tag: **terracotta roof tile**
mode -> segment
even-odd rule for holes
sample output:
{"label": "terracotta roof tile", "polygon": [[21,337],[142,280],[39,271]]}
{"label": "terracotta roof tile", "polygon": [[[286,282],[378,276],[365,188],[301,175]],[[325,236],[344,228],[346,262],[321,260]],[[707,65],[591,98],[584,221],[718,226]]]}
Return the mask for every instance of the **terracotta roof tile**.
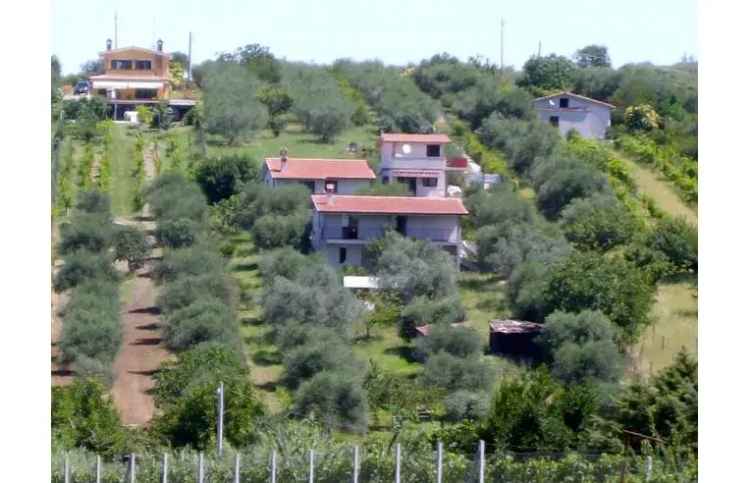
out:
{"label": "terracotta roof tile", "polygon": [[359,179],[370,180],[375,179],[375,175],[366,160],[334,159],[292,158],[288,158],[286,165],[282,171],[280,158],[265,158],[265,164],[273,179],[315,179],[319,180],[332,179]]}
{"label": "terracotta roof tile", "polygon": [[344,195],[312,195],[312,200],[317,211],[324,213],[349,213],[421,215],[464,215],[468,214],[461,199],[453,198],[429,197],[393,196],[366,196]]}
{"label": "terracotta roof tile", "polygon": [[450,138],[444,134],[416,134],[394,133],[383,133],[380,137],[381,142],[415,143],[447,144],[451,142]]}

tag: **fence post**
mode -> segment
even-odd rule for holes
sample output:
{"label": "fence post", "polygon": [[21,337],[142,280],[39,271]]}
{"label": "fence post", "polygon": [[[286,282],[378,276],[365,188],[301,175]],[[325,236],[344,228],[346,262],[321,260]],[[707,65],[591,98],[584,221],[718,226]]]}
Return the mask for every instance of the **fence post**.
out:
{"label": "fence post", "polygon": [[163,456],[162,465],[162,483],[168,483],[168,454],[164,452]]}
{"label": "fence post", "polygon": [[136,479],[136,467],[135,454],[131,452],[130,459],[130,483],[135,483]]}
{"label": "fence post", "polygon": [[440,440],[437,445],[437,483],[442,483],[443,469],[443,444]]}
{"label": "fence post", "polygon": [[354,450],[354,454],[353,475],[353,483],[358,483],[359,475],[359,447],[355,445]]}
{"label": "fence post", "polygon": [[223,447],[223,429],[224,407],[224,387],[223,382],[220,382],[220,385],[217,391],[218,404],[217,417],[217,447],[218,455],[222,457]]}
{"label": "fence post", "polygon": [[101,456],[97,454],[96,463],[96,483],[100,483],[101,481]]}
{"label": "fence post", "polygon": [[238,451],[235,456],[234,473],[234,483],[240,483],[240,454]]}
{"label": "fence post", "polygon": [[646,481],[651,481],[652,471],[653,460],[651,455],[647,456],[646,465]]}
{"label": "fence post", "polygon": [[198,483],[203,483],[204,481],[204,463],[203,452],[200,452],[198,456]]}
{"label": "fence post", "polygon": [[271,483],[276,483],[276,471],[277,461],[276,450],[273,450],[272,454],[271,467]]}
{"label": "fence post", "polygon": [[70,470],[69,457],[68,453],[65,453],[64,464],[64,479],[65,483],[70,483]]}
{"label": "fence post", "polygon": [[401,459],[401,448],[400,443],[396,443],[396,460],[395,479],[395,483],[400,483],[400,473],[401,467],[400,469]]}
{"label": "fence post", "polygon": [[314,481],[314,450],[311,449],[309,452],[309,483],[313,483]]}
{"label": "fence post", "polygon": [[480,460],[479,461],[479,483],[484,483],[485,463],[485,444],[484,440],[480,440],[479,445],[479,456]]}

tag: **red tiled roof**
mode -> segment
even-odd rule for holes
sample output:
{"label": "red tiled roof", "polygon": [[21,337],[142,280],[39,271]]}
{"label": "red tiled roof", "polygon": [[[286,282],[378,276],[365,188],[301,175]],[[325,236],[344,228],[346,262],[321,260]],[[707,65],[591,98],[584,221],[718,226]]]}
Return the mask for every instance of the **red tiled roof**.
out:
{"label": "red tiled roof", "polygon": [[567,91],[563,91],[557,93],[546,96],[540,97],[533,100],[536,101],[548,99],[564,95],[577,98],[586,101],[594,103],[605,106],[611,108],[617,108],[614,105],[601,101],[584,96]]}
{"label": "red tiled roof", "polygon": [[393,133],[384,133],[380,137],[381,142],[415,143],[446,144],[451,142],[450,138],[444,134],[415,134]]}
{"label": "red tiled roof", "polygon": [[541,324],[527,321],[505,320],[493,320],[489,322],[490,332],[495,333],[503,333],[507,334],[514,333],[530,333],[542,331],[543,325]]}
{"label": "red tiled roof", "polygon": [[317,211],[325,213],[349,213],[421,215],[465,215],[469,213],[464,206],[461,199],[453,198],[431,197],[389,196],[324,195],[312,195],[312,200]]}
{"label": "red tiled roof", "polygon": [[282,171],[280,158],[265,158],[265,164],[273,179],[315,179],[319,180],[332,179],[358,179],[373,180],[376,176],[365,160],[335,159],[287,158],[286,166]]}

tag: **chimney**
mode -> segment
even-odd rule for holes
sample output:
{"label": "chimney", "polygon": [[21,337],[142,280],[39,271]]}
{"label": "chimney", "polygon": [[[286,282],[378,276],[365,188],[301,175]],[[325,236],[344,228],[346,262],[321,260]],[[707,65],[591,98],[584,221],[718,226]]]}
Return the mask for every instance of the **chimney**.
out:
{"label": "chimney", "polygon": [[163,41],[162,39],[158,39],[157,42],[157,51],[162,52],[163,50]]}
{"label": "chimney", "polygon": [[281,165],[280,170],[283,171],[286,169],[288,158],[288,149],[284,146],[280,151],[280,155]]}
{"label": "chimney", "polygon": [[106,50],[108,51],[112,49],[112,40],[108,38],[106,41]]}

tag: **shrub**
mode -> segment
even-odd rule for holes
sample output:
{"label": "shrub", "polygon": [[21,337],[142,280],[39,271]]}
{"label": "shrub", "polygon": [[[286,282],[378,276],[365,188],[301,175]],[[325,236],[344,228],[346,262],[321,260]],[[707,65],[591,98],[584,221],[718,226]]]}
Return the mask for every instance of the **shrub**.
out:
{"label": "shrub", "polygon": [[115,260],[122,260],[127,261],[129,270],[133,271],[143,266],[144,262],[150,253],[150,247],[143,232],[135,227],[127,226],[122,226],[114,230],[112,242],[114,248]]}
{"label": "shrub", "polygon": [[550,158],[542,162],[536,163],[532,175],[537,193],[537,204],[541,212],[549,218],[557,218],[561,212],[571,201],[601,193],[610,193],[610,188],[606,177],[596,169],[584,163],[574,159],[558,159]]}
{"label": "shrub", "polygon": [[154,114],[152,110],[148,106],[140,105],[136,107],[137,118],[139,122],[145,126],[151,126],[153,122]]}
{"label": "shrub", "polygon": [[425,364],[422,376],[422,383],[427,386],[436,386],[451,391],[462,390],[476,391],[485,389],[491,386],[494,378],[491,368],[479,355],[465,358],[455,356],[443,351],[430,356]]}
{"label": "shrub", "polygon": [[112,233],[112,227],[108,220],[99,214],[93,214],[81,213],[74,216],[71,221],[60,226],[60,231],[61,239],[58,245],[59,252],[64,255],[80,250],[86,250],[93,253],[97,253],[105,251],[111,245]]}
{"label": "shrub", "polygon": [[215,298],[231,308],[235,305],[237,297],[237,290],[232,280],[226,275],[220,272],[214,272],[198,275],[184,276],[168,284],[162,289],[157,298],[157,303],[162,313],[168,316],[178,310],[187,306],[202,297]]}
{"label": "shrub", "polygon": [[327,330],[313,330],[305,343],[286,352],[284,356],[284,381],[290,388],[296,388],[305,381],[324,371],[345,371],[353,375],[363,372],[365,368],[359,361],[355,359],[352,351],[337,334]]}
{"label": "shrub", "polygon": [[158,221],[184,218],[199,222],[204,222],[208,211],[205,197],[198,186],[194,183],[188,181],[176,172],[158,176],[147,189],[146,194],[151,210]]}
{"label": "shrub", "polygon": [[201,188],[209,203],[215,204],[239,192],[243,183],[257,179],[259,175],[258,164],[256,160],[240,155],[231,155],[217,158],[210,158],[198,165],[195,174],[195,180]]}
{"label": "shrub", "polygon": [[96,190],[78,192],[76,206],[75,205],[76,211],[91,214],[98,214],[108,219],[111,215],[111,201],[109,196],[97,190]]}
{"label": "shrub", "polygon": [[164,331],[165,341],[172,350],[184,350],[203,342],[215,341],[231,345],[238,343],[237,336],[237,323],[231,310],[221,301],[214,298],[204,297],[183,308],[174,311],[167,318],[168,323]]}
{"label": "shrub", "polygon": [[364,432],[367,428],[367,413],[368,409],[366,393],[363,388],[361,382],[352,376],[338,372],[322,371],[301,385],[295,395],[295,402],[292,412],[298,416],[312,416],[330,430],[335,429],[340,429],[357,432]]}
{"label": "shrub", "polygon": [[483,122],[479,131],[480,140],[492,148],[499,149],[505,153],[511,166],[521,174],[525,174],[531,167],[535,159],[550,156],[560,143],[560,137],[557,129],[537,121],[525,121],[506,119],[495,113],[490,116]]}
{"label": "shrub", "polygon": [[650,130],[659,128],[660,119],[654,108],[647,104],[628,107],[625,110],[624,116],[625,124],[630,131],[650,131]]}
{"label": "shrub", "polygon": [[561,214],[560,221],[564,233],[568,240],[582,248],[606,250],[615,246],[628,243],[636,228],[636,222],[630,212],[625,209],[616,198],[604,195],[595,195],[591,197],[575,199],[564,208]]}
{"label": "shrub", "polygon": [[408,304],[401,311],[399,327],[400,335],[405,338],[413,337],[415,333],[414,327],[425,324],[449,324],[464,321],[466,317],[466,313],[459,296],[456,294],[451,296],[435,299],[431,299],[425,296],[417,296]]}
{"label": "shrub", "polygon": [[153,271],[153,276],[157,283],[172,282],[181,277],[188,276],[196,276],[208,273],[223,272],[226,261],[217,253],[209,247],[203,244],[198,244],[190,247],[170,250],[165,253],[163,258],[155,267]]}
{"label": "shrub", "polygon": [[598,311],[585,310],[577,314],[555,312],[546,317],[542,333],[539,337],[541,344],[545,349],[553,367],[552,372],[555,376],[568,383],[583,382],[588,379],[607,382],[615,382],[621,377],[624,361],[615,343],[617,334],[616,329],[606,316]]}
{"label": "shrub", "polygon": [[[277,277],[283,277],[291,280],[295,279],[302,270],[309,262],[310,258],[302,254],[298,251],[288,246],[264,253],[258,263],[258,269],[264,281],[271,282]],[[319,259],[315,263],[322,263]]]}
{"label": "shrub", "polygon": [[448,395],[444,400],[445,412],[445,416],[448,421],[458,422],[465,421],[475,421],[483,419],[488,414],[490,402],[489,399],[485,394],[472,392],[464,390],[460,390]]}
{"label": "shrub", "polygon": [[54,279],[53,287],[56,292],[60,292],[75,287],[80,284],[87,281],[96,280],[106,282],[116,282],[119,277],[112,264],[112,260],[109,255],[92,253],[85,251],[78,251],[67,255],[64,259],[64,264],[60,269]]}
{"label": "shrub", "polygon": [[658,221],[654,229],[647,234],[645,245],[663,253],[674,266],[681,270],[698,271],[698,233],[696,228],[691,225],[683,218],[665,218]]}
{"label": "shrub", "polygon": [[415,345],[416,354],[420,359],[425,360],[431,355],[442,351],[457,357],[465,358],[479,354],[482,344],[481,339],[477,333],[473,329],[465,327],[453,327],[449,325],[441,324],[436,324],[431,327],[429,334],[416,340]]}
{"label": "shrub", "polygon": [[270,249],[290,246],[301,247],[308,222],[308,218],[305,213],[300,211],[290,215],[278,215],[270,214],[264,215],[256,219],[250,231],[255,246],[262,249]]}
{"label": "shrub", "polygon": [[171,248],[181,248],[191,246],[196,242],[204,228],[202,224],[187,218],[180,218],[178,219],[169,219],[158,222],[155,234],[157,241],[164,246]]}

